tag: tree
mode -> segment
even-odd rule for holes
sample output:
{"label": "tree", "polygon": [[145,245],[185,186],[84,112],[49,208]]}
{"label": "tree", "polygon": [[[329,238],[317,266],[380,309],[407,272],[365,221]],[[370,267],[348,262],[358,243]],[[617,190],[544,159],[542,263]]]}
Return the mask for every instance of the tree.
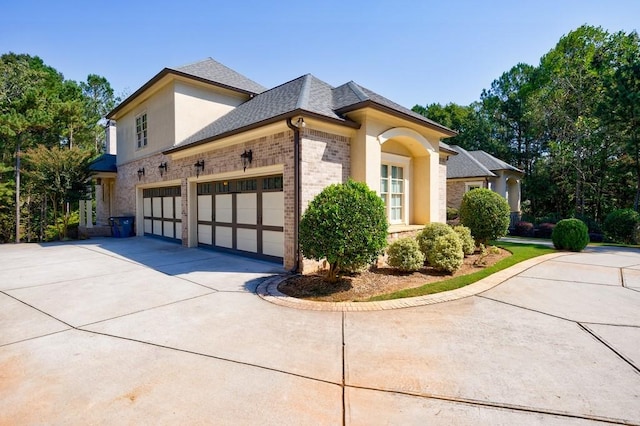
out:
{"label": "tree", "polygon": [[305,257],[319,261],[325,258],[329,265],[327,281],[333,283],[337,282],[338,274],[343,271],[356,270],[373,262],[383,251],[387,244],[387,233],[388,225],[383,201],[375,192],[370,190],[366,184],[350,180],[342,184],[334,184],[327,187],[311,201],[300,222],[299,238],[302,251]]}
{"label": "tree", "polygon": [[58,214],[62,211],[62,227],[59,231],[60,239],[66,238],[70,212],[65,208],[65,204],[75,202],[89,198],[90,188],[87,183],[92,175],[89,166],[92,159],[91,152],[77,148],[64,149],[59,147],[48,148],[42,144],[25,152],[25,160],[27,164],[29,177],[33,180],[33,192],[49,199],[53,208],[53,217],[54,223],[58,224]]}

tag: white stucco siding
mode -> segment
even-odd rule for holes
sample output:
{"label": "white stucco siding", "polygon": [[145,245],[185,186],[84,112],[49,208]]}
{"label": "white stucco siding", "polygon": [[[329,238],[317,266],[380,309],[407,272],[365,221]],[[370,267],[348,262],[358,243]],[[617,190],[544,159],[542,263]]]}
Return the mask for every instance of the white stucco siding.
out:
{"label": "white stucco siding", "polygon": [[[175,129],[173,84],[167,84],[156,92],[148,99],[142,102],[117,120],[117,161],[118,165],[156,153],[173,146]],[[136,137],[136,117],[147,114],[147,146],[138,148]]]}
{"label": "white stucco siding", "polygon": [[190,136],[227,113],[234,108],[246,100],[246,96],[232,93],[223,89],[213,90],[210,87],[206,88],[197,86],[183,82],[177,81],[174,86],[175,90],[175,143],[178,143]]}

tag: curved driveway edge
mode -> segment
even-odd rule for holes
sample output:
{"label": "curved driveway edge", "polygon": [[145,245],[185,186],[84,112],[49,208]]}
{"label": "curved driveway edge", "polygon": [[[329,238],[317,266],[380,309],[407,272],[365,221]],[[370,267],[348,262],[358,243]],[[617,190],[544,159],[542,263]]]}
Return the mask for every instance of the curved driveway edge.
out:
{"label": "curved driveway edge", "polygon": [[476,282],[460,288],[444,292],[421,296],[373,302],[323,302],[300,299],[288,296],[278,290],[278,285],[292,275],[278,275],[264,281],[257,287],[256,292],[259,297],[274,304],[291,308],[306,310],[347,312],[352,311],[376,311],[397,309],[421,306],[457,300],[484,292],[496,286],[536,265],[555,258],[572,254],[567,252],[558,252],[532,258],[500,271]]}

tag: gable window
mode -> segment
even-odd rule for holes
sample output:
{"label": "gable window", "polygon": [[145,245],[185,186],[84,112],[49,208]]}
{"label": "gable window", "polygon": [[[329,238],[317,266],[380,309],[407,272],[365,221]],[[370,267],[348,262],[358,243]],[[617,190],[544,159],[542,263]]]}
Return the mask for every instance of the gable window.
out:
{"label": "gable window", "polygon": [[403,223],[405,205],[404,200],[405,189],[404,180],[404,167],[387,164],[381,164],[381,196],[386,207],[387,211],[387,215],[391,224]]}
{"label": "gable window", "polygon": [[147,146],[148,137],[147,126],[147,113],[142,113],[144,114],[139,115],[135,118],[136,128],[136,136],[137,148],[139,149],[143,148]]}

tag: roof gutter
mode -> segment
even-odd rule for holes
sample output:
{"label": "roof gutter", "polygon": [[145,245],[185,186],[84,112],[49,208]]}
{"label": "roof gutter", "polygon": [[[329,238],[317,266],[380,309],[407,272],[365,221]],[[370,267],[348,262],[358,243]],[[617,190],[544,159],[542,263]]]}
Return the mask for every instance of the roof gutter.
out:
{"label": "roof gutter", "polygon": [[[300,177],[300,128],[292,123],[291,117],[286,117],[286,125],[293,131],[294,135],[294,215],[294,236],[295,258],[294,266],[290,272],[299,272],[300,268],[300,253],[299,232],[299,228],[301,213],[300,196],[301,192]],[[302,116],[297,123],[304,123]]]}

